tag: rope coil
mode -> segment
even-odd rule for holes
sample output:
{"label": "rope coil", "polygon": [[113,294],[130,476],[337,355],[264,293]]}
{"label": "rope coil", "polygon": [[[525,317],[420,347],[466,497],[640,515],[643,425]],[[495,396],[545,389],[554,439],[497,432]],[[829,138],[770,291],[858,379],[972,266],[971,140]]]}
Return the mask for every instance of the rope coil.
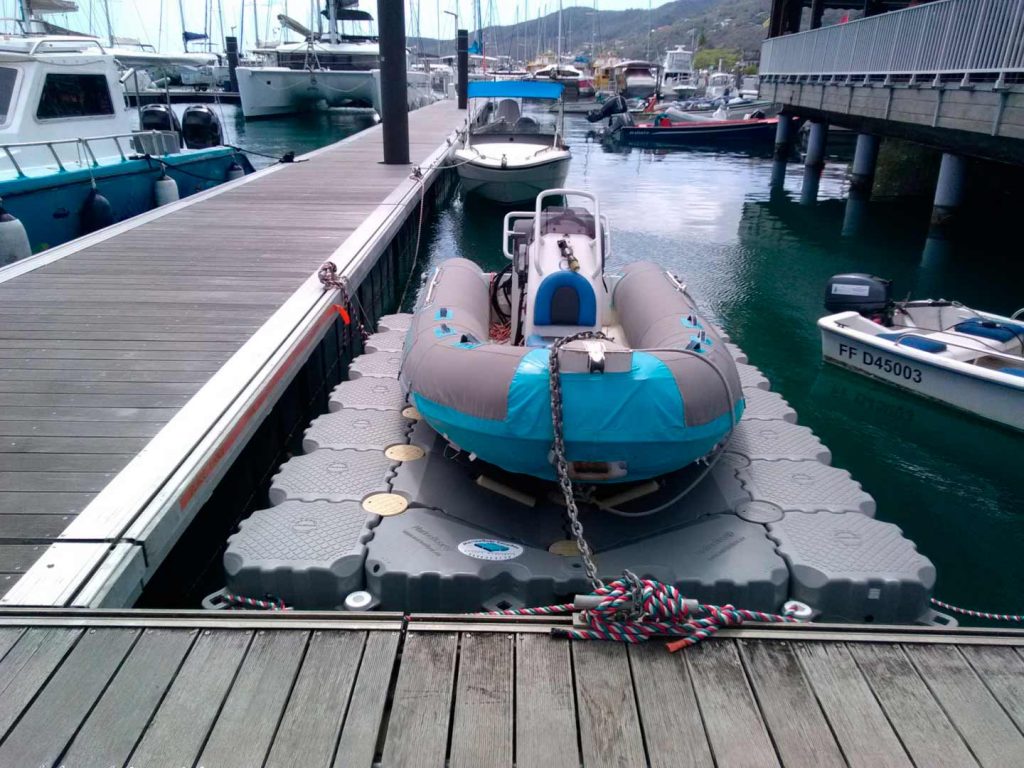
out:
{"label": "rope coil", "polygon": [[492,611],[489,615],[550,615],[569,614],[586,605],[594,604],[579,613],[585,627],[556,627],[551,630],[553,636],[579,640],[601,640],[637,644],[655,637],[679,637],[665,645],[671,653],[692,646],[711,636],[723,627],[738,626],[747,621],[770,623],[800,623],[793,615],[738,609],[731,605],[717,606],[686,598],[673,586],[650,579],[641,579],[627,571],[623,577],[596,589],[591,596],[577,598],[576,602],[531,608]]}

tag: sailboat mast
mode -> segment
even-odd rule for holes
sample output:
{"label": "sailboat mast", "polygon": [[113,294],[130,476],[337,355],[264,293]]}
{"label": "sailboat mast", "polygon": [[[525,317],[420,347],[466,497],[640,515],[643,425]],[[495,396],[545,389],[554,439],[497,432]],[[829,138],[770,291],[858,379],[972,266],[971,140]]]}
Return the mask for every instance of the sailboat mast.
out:
{"label": "sailboat mast", "polygon": [[226,48],[223,9],[223,0],[217,0],[219,34],[222,48]]}
{"label": "sailboat mast", "polygon": [[108,0],[104,0],[104,9],[106,21],[109,43],[112,48],[115,44]]}
{"label": "sailboat mast", "polygon": [[[183,0],[179,0],[179,12],[181,23],[182,35],[183,49],[186,53],[188,50],[188,40],[186,36],[186,29],[187,31],[185,13],[183,4]],[[106,0],[104,0],[104,1],[106,5]]]}
{"label": "sailboat mast", "polygon": [[332,45],[337,43],[337,5],[335,0],[328,0],[329,25],[328,28],[329,41]]}
{"label": "sailboat mast", "polygon": [[563,19],[562,15],[563,11],[563,1],[559,0],[558,21],[558,26],[556,50],[556,63],[555,61],[556,68],[560,66],[562,54],[562,25]]}
{"label": "sailboat mast", "polygon": [[253,24],[254,36],[254,47],[258,47],[259,43],[259,35],[258,12],[256,0],[253,0],[252,6],[253,14],[253,18],[254,26]]}

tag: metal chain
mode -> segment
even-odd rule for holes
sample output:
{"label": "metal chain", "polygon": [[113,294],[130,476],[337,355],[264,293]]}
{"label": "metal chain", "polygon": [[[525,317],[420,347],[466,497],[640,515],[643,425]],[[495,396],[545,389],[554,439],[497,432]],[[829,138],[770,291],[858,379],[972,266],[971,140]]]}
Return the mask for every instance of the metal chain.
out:
{"label": "metal chain", "polygon": [[[356,315],[356,323],[360,334],[364,341],[369,338],[368,319],[356,294],[350,293],[348,278],[344,276],[339,276],[337,267],[333,261],[327,261],[319,268],[317,276],[325,291],[333,288],[339,291],[341,299],[341,306],[347,311],[350,306]],[[342,314],[343,320],[347,316]]]}
{"label": "metal chain", "polygon": [[560,488],[563,494],[570,523],[570,528],[583,561],[587,577],[595,589],[601,589],[605,586],[598,575],[591,548],[585,538],[577,507],[565,449],[564,432],[563,403],[561,387],[559,351],[566,344],[579,340],[608,340],[607,336],[600,332],[585,331],[558,339],[551,346],[549,356],[549,383],[553,430],[553,452]]}

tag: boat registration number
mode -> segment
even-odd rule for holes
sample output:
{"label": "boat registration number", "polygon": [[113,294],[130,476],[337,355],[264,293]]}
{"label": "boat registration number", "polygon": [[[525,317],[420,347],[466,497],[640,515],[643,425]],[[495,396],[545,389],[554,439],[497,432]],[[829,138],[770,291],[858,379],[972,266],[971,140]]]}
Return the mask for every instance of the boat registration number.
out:
{"label": "boat registration number", "polygon": [[862,366],[869,368],[874,368],[880,371],[913,383],[921,383],[923,378],[921,369],[907,363],[864,349],[844,343],[839,343],[838,347],[839,357],[844,360],[855,362],[859,361]]}

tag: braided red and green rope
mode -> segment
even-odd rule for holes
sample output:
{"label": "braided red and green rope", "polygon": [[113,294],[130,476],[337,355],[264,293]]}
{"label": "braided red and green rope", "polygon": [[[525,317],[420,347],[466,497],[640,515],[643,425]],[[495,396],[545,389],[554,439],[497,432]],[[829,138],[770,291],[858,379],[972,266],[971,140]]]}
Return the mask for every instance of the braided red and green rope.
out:
{"label": "braided red and green rope", "polygon": [[234,605],[264,610],[282,610],[280,611],[292,610],[282,600],[278,599],[269,600],[258,599],[240,595],[236,595],[225,590],[222,594],[225,601]]}
{"label": "braided red and green rope", "polygon": [[1020,615],[1008,614],[992,613],[955,606],[931,597],[930,601],[933,605],[962,615],[989,620],[1011,622],[1024,622],[1024,616]]}
{"label": "braided red and green rope", "polygon": [[[581,611],[587,628],[553,628],[552,635],[579,640],[607,640],[630,643],[640,643],[657,636],[681,638],[666,645],[671,652],[691,646],[712,635],[722,627],[739,625],[748,620],[769,623],[797,623],[797,619],[790,615],[768,613],[700,603],[684,598],[675,587],[650,579],[631,579],[623,578],[611,582],[592,593],[602,599],[596,607]],[[574,603],[566,603],[548,606],[492,611],[490,615],[551,615],[572,613],[575,609]],[[639,596],[639,606],[634,608],[634,599]]]}

